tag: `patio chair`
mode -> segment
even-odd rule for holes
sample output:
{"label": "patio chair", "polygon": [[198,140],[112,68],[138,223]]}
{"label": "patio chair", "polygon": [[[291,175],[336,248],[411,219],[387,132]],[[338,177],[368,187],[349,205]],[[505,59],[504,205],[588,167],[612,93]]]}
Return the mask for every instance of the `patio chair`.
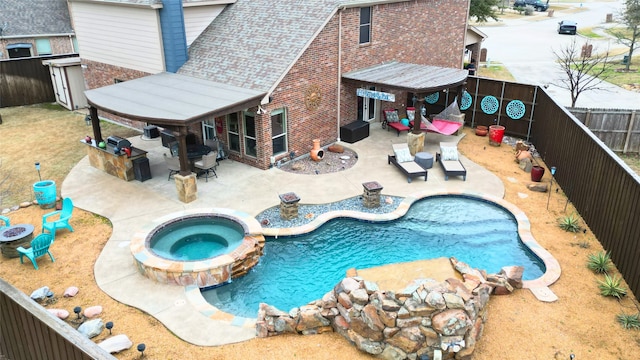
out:
{"label": "patio chair", "polygon": [[36,259],[45,255],[48,254],[52,262],[56,262],[53,256],[50,252],[49,249],[53,242],[54,241],[55,231],[51,233],[43,233],[39,235],[34,239],[30,243],[30,248],[26,249],[20,246],[16,249],[19,254],[20,258],[20,263],[23,264],[23,257],[26,256],[32,263],[35,269],[39,270]]}
{"label": "patio chair", "polygon": [[413,177],[424,176],[425,181],[427,181],[427,170],[422,167],[414,161],[414,157],[411,156],[408,144],[405,143],[401,144],[392,144],[394,155],[388,155],[388,164],[393,164],[404,173],[407,178],[407,181],[410,183]]}
{"label": "patio chair", "polygon": [[49,233],[54,233],[59,229],[65,228],[72,232],[74,231],[69,222],[72,216],[73,208],[74,208],[72,200],[69,198],[64,198],[62,201],[62,209],[43,215],[42,228],[42,232],[49,231]]}
{"label": "patio chair", "polygon": [[448,180],[448,176],[462,176],[464,182],[466,179],[466,169],[459,160],[459,156],[457,148],[457,144],[452,142],[440,142],[440,153],[436,153],[436,161],[439,162],[445,174],[445,180]]}
{"label": "patio chair", "polygon": [[205,145],[210,147],[211,151],[215,151],[217,152],[216,165],[219,165],[219,160],[222,156],[221,155],[220,148],[220,144],[219,140],[215,139],[206,139],[205,141]]}
{"label": "patio chair", "polygon": [[180,171],[180,161],[178,157],[171,156],[167,156],[167,154],[162,154],[164,155],[164,159],[168,169],[169,169],[168,181],[170,180],[172,176],[179,173]]}
{"label": "patio chair", "polygon": [[9,227],[10,225],[10,220],[8,217],[2,216],[0,214],[0,230],[6,227]]}
{"label": "patio chair", "polygon": [[409,131],[410,127],[402,123],[399,117],[397,109],[385,109],[383,112],[384,121],[383,119],[382,127],[388,129],[389,127],[395,129],[398,137],[401,131]]}
{"label": "patio chair", "polygon": [[194,167],[201,170],[198,172],[198,176],[205,174],[206,183],[208,182],[209,174],[212,173],[217,179],[217,175],[215,169],[217,165],[217,151],[211,151],[209,154],[203,155],[202,159],[194,163]]}

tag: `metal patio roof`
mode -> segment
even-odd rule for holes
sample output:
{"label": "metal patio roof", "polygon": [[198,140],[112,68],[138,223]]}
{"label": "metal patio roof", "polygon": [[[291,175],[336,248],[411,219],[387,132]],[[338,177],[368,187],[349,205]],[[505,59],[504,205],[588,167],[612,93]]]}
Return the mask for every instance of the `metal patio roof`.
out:
{"label": "metal patio roof", "polygon": [[210,118],[223,115],[259,105],[266,92],[243,88],[172,73],[160,73],[91,90],[84,92],[90,105],[100,110],[138,121],[146,122],[157,125],[184,126]]}
{"label": "metal patio roof", "polygon": [[351,80],[369,84],[389,87],[407,90],[414,93],[426,93],[438,91],[462,85],[466,82],[468,74],[468,70],[397,62],[391,62],[349,72],[342,75],[343,79]]}

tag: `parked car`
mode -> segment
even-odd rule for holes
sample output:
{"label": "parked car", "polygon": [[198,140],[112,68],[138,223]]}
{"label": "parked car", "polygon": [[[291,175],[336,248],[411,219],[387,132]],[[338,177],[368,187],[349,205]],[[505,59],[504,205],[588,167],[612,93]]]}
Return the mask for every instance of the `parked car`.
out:
{"label": "parked car", "polygon": [[548,0],[544,1],[540,0],[515,0],[513,7],[515,8],[522,7],[531,6],[537,11],[545,11],[549,8],[548,1]]}
{"label": "parked car", "polygon": [[563,20],[558,23],[558,34],[566,34],[575,35],[577,30],[577,24],[575,21],[567,20]]}

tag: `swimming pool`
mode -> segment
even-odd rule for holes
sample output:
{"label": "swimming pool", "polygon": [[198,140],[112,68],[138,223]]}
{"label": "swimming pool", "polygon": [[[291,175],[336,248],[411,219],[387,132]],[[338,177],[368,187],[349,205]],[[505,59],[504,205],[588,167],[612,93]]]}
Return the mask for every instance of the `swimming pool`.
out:
{"label": "swimming pool", "polygon": [[539,278],[546,271],[543,263],[519,240],[517,223],[510,212],[494,204],[478,199],[459,196],[435,196],[415,202],[404,217],[395,221],[380,223],[370,223],[349,219],[332,220],[317,230],[303,236],[267,238],[263,258],[247,275],[221,287],[201,292],[207,301],[222,311],[240,316],[255,317],[260,302],[265,302],[285,311],[320,298],[345,276],[347,270],[351,268],[360,269],[394,263],[453,256],[475,268],[483,269],[490,273],[498,273],[503,266],[518,265],[524,266],[524,280]]}

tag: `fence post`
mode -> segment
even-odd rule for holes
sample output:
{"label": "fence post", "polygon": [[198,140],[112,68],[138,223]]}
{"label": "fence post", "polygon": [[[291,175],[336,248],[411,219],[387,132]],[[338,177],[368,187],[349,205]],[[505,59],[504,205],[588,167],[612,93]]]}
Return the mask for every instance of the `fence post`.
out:
{"label": "fence post", "polygon": [[587,111],[585,117],[584,124],[588,127],[590,127],[589,123],[591,116],[591,109],[587,109]]}
{"label": "fence post", "polygon": [[627,153],[630,140],[630,138],[632,134],[633,127],[636,115],[636,110],[632,110],[630,118],[626,136],[624,145],[623,150],[623,154]]}

